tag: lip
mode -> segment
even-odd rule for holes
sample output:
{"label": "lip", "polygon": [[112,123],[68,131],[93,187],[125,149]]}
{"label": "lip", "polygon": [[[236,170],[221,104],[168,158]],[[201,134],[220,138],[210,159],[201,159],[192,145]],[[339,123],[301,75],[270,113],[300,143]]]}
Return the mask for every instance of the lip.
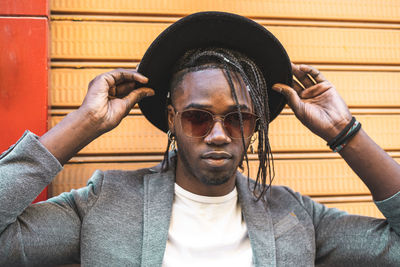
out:
{"label": "lip", "polygon": [[232,158],[232,155],[229,153],[225,151],[210,151],[205,153],[200,156],[204,159],[211,159],[215,160],[224,159],[228,159]]}
{"label": "lip", "polygon": [[228,163],[231,160],[232,156],[230,153],[223,151],[211,151],[203,154],[201,157],[206,163],[208,165],[215,168],[222,167]]}

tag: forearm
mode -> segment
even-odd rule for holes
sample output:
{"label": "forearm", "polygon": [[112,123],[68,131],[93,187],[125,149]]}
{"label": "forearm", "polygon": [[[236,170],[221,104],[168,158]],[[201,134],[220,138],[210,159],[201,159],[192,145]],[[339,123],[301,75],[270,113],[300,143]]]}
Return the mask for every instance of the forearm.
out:
{"label": "forearm", "polygon": [[88,115],[85,115],[83,111],[78,110],[69,114],[59,123],[38,139],[58,161],[59,161],[62,166],[80,150],[100,135],[100,134]]}
{"label": "forearm", "polygon": [[366,132],[361,129],[348,143],[340,152],[340,154],[343,158],[353,170],[362,180],[366,184],[373,196],[374,200],[379,201],[389,197],[400,191],[400,165],[394,160],[368,136]]}

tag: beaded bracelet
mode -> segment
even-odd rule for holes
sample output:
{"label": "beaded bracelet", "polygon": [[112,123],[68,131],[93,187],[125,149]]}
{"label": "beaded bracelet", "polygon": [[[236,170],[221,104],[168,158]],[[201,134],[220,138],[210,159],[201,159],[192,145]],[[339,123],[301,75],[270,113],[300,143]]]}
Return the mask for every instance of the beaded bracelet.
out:
{"label": "beaded bracelet", "polygon": [[332,152],[337,152],[341,151],[350,140],[361,128],[361,123],[357,121],[353,116],[352,119],[348,125],[334,138],[326,144],[334,151]]}

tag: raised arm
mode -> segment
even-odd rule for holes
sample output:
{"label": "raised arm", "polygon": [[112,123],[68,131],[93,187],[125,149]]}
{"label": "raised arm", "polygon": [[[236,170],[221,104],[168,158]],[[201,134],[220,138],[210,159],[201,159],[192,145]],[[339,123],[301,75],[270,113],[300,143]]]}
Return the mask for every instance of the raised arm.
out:
{"label": "raised arm", "polygon": [[124,70],[116,70],[98,76],[90,83],[87,95],[82,105],[77,111],[73,112],[38,140],[36,135],[27,132],[17,143],[4,153],[0,155],[0,266],[50,266],[75,262],[79,262],[80,233],[82,219],[100,194],[102,182],[102,172],[97,172],[91,179],[87,187],[62,194],[45,202],[29,205],[35,198],[52,180],[66,162],[78,151],[97,137],[117,126],[135,104],[142,98],[155,93],[149,88],[141,88],[134,90],[134,83],[138,81],[145,85],[148,79],[134,71]]}
{"label": "raised arm", "polygon": [[102,134],[116,127],[129,112],[135,104],[143,98],[155,94],[152,89],[144,87],[133,90],[136,81],[146,85],[148,79],[137,72],[132,70],[117,69],[100,75],[90,82],[87,94],[80,108],[67,116],[58,124],[41,137],[39,140],[59,161],[63,165],[81,149]]}
{"label": "raised arm", "polygon": [[[294,112],[296,117],[308,128],[314,133],[328,142],[337,136],[349,123],[352,117],[350,112],[347,106],[334,87],[318,70],[310,66],[304,65],[299,66],[292,64],[293,73],[300,83],[295,82],[293,88],[283,84],[274,84],[273,89],[285,95],[291,108]],[[353,136],[347,144],[339,153],[353,170],[362,180],[368,187],[376,201],[387,199],[400,191],[400,165],[395,161],[369,137],[365,131],[361,127],[361,130]]]}

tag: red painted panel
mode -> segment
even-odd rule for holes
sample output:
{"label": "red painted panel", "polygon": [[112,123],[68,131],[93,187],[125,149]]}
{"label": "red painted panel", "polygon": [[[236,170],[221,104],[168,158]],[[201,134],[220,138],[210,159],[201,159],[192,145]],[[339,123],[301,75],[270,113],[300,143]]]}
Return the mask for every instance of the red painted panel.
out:
{"label": "red painted panel", "polygon": [[48,16],[49,10],[48,0],[0,0],[0,15],[20,15],[41,16]]}
{"label": "red painted panel", "polygon": [[0,151],[4,151],[12,144],[16,142],[27,128],[36,134],[41,135],[46,132],[47,128],[48,70],[48,23],[47,18],[12,18],[0,17]]}

